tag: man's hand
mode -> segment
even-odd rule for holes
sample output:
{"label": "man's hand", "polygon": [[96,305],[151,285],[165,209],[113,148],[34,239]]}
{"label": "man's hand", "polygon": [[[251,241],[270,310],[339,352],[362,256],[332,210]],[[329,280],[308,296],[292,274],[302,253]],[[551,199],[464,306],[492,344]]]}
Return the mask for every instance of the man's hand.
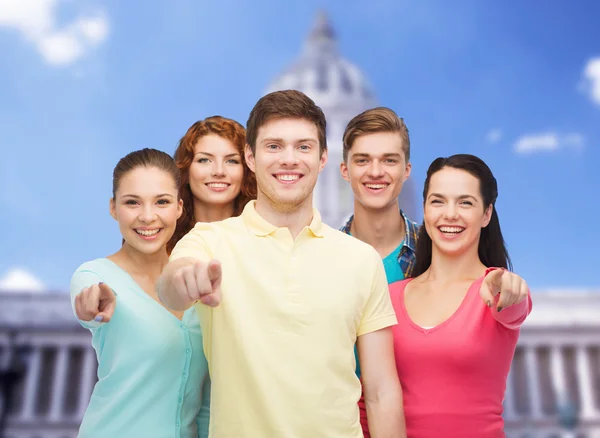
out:
{"label": "man's hand", "polygon": [[108,285],[102,282],[83,289],[75,298],[75,308],[77,316],[81,321],[89,321],[94,320],[97,322],[109,322],[113,315],[116,304],[116,296]]}
{"label": "man's hand", "polygon": [[172,279],[172,285],[175,292],[181,302],[188,303],[199,301],[211,307],[215,307],[219,305],[221,301],[221,287],[222,271],[220,262],[214,259],[207,263],[199,261],[178,268],[174,273]]}
{"label": "man's hand", "polygon": [[480,291],[481,298],[488,307],[492,307],[496,296],[500,295],[496,306],[498,312],[514,304],[518,304],[527,298],[529,289],[525,281],[520,276],[502,269],[497,269],[488,273],[484,279]]}

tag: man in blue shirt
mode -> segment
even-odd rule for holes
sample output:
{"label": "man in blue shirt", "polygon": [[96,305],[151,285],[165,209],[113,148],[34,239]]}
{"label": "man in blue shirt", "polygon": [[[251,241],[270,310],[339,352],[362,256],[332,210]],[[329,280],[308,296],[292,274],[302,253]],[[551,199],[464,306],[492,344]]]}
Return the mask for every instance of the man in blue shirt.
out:
{"label": "man in blue shirt", "polygon": [[[383,259],[388,284],[401,280],[411,275],[414,264],[418,225],[410,220],[402,211],[399,205],[398,198],[404,183],[410,175],[411,170],[410,155],[410,140],[408,130],[403,120],[393,110],[383,107],[378,107],[366,111],[354,117],[346,127],[343,138],[343,161],[340,166],[342,177],[350,183],[354,196],[354,213],[340,230],[373,246]],[[357,361],[357,374],[360,378],[360,368]]]}

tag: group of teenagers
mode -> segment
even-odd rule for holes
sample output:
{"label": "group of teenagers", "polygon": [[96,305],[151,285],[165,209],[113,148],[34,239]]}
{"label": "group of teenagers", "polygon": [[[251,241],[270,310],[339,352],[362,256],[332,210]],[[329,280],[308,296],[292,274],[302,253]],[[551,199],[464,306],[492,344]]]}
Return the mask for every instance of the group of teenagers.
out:
{"label": "group of teenagers", "polygon": [[123,243],[115,254],[83,263],[73,275],[70,289],[74,313],[82,326],[90,330],[98,361],[98,376],[78,437],[175,438],[375,438],[504,437],[502,413],[506,381],[521,327],[533,307],[527,282],[513,272],[496,211],[497,183],[489,167],[479,158],[464,153],[434,160],[428,169],[423,191],[423,223],[419,226],[404,214],[397,199],[411,171],[409,132],[402,118],[389,108],[372,108],[354,117],[344,131],[341,177],[349,183],[354,195],[354,213],[339,231],[327,225],[313,206],[313,190],[328,158],[325,114],[307,95],[293,89],[266,94],[254,105],[245,127],[233,120],[216,115],[194,123],[180,141],[173,157],[157,149],[143,149],[125,155],[114,168],[110,214],[118,223]]}

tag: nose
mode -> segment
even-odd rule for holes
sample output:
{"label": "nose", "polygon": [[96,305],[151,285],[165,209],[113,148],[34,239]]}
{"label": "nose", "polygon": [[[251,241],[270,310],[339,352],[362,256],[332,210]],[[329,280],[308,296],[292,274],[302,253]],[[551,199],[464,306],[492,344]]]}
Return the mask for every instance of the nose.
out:
{"label": "nose", "polygon": [[458,209],[455,203],[451,202],[449,202],[446,207],[444,213],[444,217],[447,219],[454,220],[458,218]]}
{"label": "nose", "polygon": [[144,206],[143,207],[138,218],[140,222],[147,223],[152,223],[156,218],[156,213],[152,204],[148,204]]}
{"label": "nose", "polygon": [[383,176],[384,172],[383,173],[383,168],[381,162],[378,160],[372,160],[370,164],[368,170],[368,176],[375,178]]}
{"label": "nose", "polygon": [[224,160],[214,160],[212,168],[212,176],[216,176],[217,177],[222,176],[220,177],[225,176],[225,167],[223,161]]}
{"label": "nose", "polygon": [[296,150],[294,146],[289,146],[284,148],[280,153],[279,161],[281,165],[286,166],[294,166],[298,164],[298,158],[296,154]]}

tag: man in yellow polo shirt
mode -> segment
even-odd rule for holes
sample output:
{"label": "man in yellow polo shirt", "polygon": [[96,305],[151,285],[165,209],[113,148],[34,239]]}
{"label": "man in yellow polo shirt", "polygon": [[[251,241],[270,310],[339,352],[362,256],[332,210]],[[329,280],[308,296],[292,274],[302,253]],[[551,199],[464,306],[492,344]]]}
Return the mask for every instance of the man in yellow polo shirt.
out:
{"label": "man in yellow polo shirt", "polygon": [[373,248],[322,223],[319,213],[312,205],[314,189],[318,175],[327,162],[324,112],[309,98],[299,91],[286,90],[269,94],[260,99],[251,112],[247,125],[246,160],[257,179],[258,199],[248,204],[240,216],[214,223],[200,223],[178,243],[158,283],[160,299],[172,309],[185,310],[195,303],[200,316],[212,384],[210,436],[216,438],[362,438],[357,402],[361,394],[361,384],[355,373],[354,345],[357,341],[371,437],[406,437],[400,385],[396,371],[390,326],[396,323],[381,259]]}

